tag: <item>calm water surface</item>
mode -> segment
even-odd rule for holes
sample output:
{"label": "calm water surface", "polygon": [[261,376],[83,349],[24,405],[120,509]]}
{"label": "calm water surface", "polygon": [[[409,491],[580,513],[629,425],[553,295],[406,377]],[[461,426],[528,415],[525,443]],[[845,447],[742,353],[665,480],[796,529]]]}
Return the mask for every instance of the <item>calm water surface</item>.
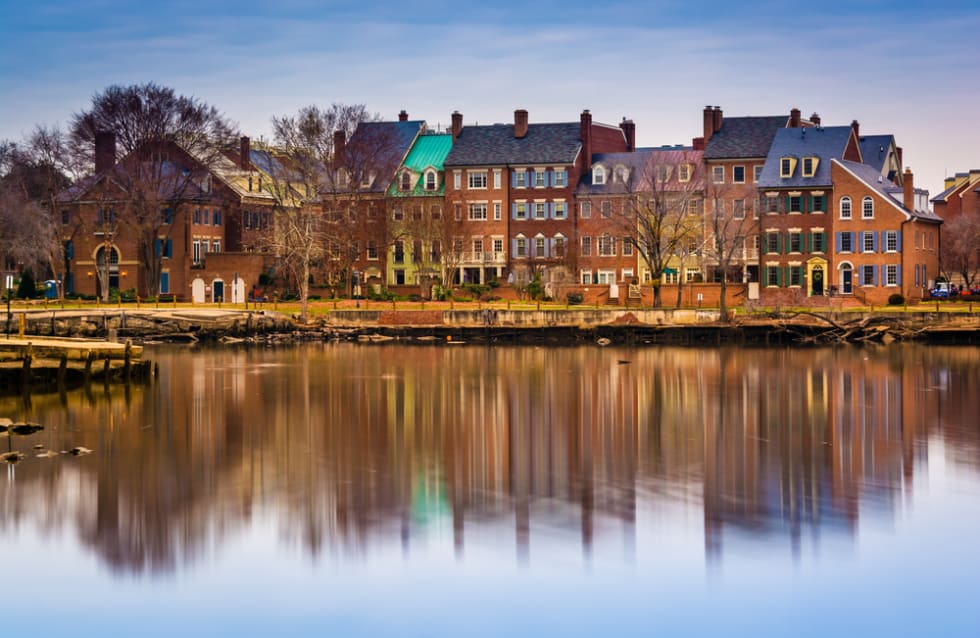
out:
{"label": "calm water surface", "polygon": [[[340,345],[273,349],[149,349],[161,372],[156,385],[0,400],[0,416],[38,421],[47,429],[27,437],[0,437],[0,446],[30,455],[15,466],[0,466],[0,554],[6,602],[0,635],[104,635],[691,636],[980,636],[980,349],[925,347],[803,350],[419,347]],[[91,455],[39,457],[35,444],[56,451],[83,445]]]}

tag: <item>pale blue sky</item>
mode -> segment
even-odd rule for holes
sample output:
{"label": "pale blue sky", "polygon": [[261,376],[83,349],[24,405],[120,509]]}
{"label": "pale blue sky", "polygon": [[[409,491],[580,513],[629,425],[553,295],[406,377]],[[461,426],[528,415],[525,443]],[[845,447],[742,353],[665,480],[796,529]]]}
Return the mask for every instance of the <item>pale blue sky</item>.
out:
{"label": "pale blue sky", "polygon": [[980,129],[974,118],[980,101],[980,8],[975,1],[953,0],[931,10],[928,2],[871,0],[787,3],[756,0],[737,2],[583,2],[578,0],[480,3],[281,0],[277,2],[182,0],[158,4],[104,0],[73,2],[0,0],[0,138],[18,139],[36,124],[62,124],[108,84],[154,81],[213,103],[252,136],[268,135],[270,116],[285,114],[311,103],[360,102],[392,119],[403,108],[414,118],[445,127],[453,110],[462,112],[466,123],[510,122],[514,108],[527,108],[532,122],[575,120],[588,107],[597,120],[616,124],[624,115],[635,120],[641,145],[687,143],[700,132],[703,105],[721,105],[726,115],[775,115],[799,106],[805,116],[818,111],[826,126],[861,121],[862,133],[894,133],[919,184],[937,194],[945,174],[980,167]]}

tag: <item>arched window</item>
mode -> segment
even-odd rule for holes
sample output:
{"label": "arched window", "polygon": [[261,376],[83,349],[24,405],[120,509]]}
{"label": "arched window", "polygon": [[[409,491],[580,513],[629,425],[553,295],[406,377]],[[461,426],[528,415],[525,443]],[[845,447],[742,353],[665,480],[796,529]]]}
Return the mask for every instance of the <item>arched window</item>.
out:
{"label": "arched window", "polygon": [[600,165],[594,167],[593,172],[593,183],[596,185],[601,185],[605,184],[605,173],[603,167]]}
{"label": "arched window", "polygon": [[851,199],[846,196],[841,198],[840,203],[840,219],[851,219],[852,217]]}
{"label": "arched window", "polygon": [[870,219],[874,218],[874,204],[873,199],[869,196],[865,196],[862,201],[862,219]]}
{"label": "arched window", "polygon": [[411,174],[407,171],[403,171],[401,174],[400,190],[407,191],[411,189]]}
{"label": "arched window", "polygon": [[437,186],[436,172],[431,170],[426,173],[425,180],[425,189],[429,191],[436,190]]}

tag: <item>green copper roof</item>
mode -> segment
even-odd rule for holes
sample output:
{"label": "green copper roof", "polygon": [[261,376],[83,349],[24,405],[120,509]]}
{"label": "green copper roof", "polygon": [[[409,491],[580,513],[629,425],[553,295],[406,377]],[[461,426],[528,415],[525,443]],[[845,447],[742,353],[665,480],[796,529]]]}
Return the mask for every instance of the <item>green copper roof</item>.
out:
{"label": "green copper roof", "polygon": [[[444,162],[452,147],[452,134],[425,134],[417,137],[402,166],[412,171],[417,175],[422,175],[423,171],[431,167],[442,173]],[[424,191],[424,177],[418,179],[413,189],[407,192],[398,190],[400,169],[388,190],[388,196],[441,196],[444,192],[444,183],[440,178],[439,189],[432,191]]]}

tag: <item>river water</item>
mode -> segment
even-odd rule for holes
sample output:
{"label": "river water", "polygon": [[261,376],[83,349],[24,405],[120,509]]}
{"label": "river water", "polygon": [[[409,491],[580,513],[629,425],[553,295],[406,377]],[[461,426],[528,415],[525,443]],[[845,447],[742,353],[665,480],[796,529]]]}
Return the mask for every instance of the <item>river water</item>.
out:
{"label": "river water", "polygon": [[[27,454],[23,461],[0,468],[0,557],[6,601],[0,635],[243,636],[632,636],[979,636],[980,630],[980,349],[913,346],[820,349],[564,348],[322,344],[283,348],[147,348],[161,375],[150,387],[97,387],[67,394],[0,399],[0,415],[45,425],[36,435],[0,437],[0,446]],[[59,452],[80,446],[93,451],[77,456]]]}

